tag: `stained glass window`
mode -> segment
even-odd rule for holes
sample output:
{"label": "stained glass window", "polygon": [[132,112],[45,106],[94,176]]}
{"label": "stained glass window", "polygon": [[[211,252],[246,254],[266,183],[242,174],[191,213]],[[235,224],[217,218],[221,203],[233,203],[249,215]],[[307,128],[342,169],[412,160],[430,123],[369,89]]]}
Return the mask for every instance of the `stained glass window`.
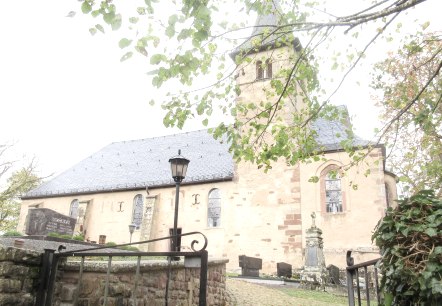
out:
{"label": "stained glass window", "polygon": [[220,190],[218,189],[213,189],[209,192],[208,207],[208,226],[211,227],[218,227],[220,226],[221,206],[221,197]]}
{"label": "stained glass window", "polygon": [[132,224],[136,225],[136,229],[139,229],[142,221],[143,211],[143,203],[144,205],[143,196],[140,194],[139,194],[134,197],[133,205]]}
{"label": "stained glass window", "polygon": [[70,207],[69,216],[76,219],[77,217],[78,219],[79,211],[79,203],[78,199],[74,199],[71,203]]}
{"label": "stained glass window", "polygon": [[325,182],[326,207],[326,211],[331,213],[342,212],[342,200],[341,179],[339,175],[340,174],[329,172],[326,177]]}

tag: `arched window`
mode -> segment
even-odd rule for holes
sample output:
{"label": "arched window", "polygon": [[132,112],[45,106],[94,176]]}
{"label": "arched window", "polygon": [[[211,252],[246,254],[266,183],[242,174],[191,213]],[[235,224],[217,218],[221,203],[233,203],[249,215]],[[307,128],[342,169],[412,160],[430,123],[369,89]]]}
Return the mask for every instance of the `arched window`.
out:
{"label": "arched window", "polygon": [[137,194],[134,198],[133,203],[132,223],[132,224],[136,225],[136,229],[139,229],[142,221],[143,210],[143,206],[144,202],[143,197],[141,194]]}
{"label": "arched window", "polygon": [[338,172],[331,170],[333,171],[329,171],[325,177],[325,198],[326,212],[331,213],[342,212],[343,210],[342,199],[341,180],[340,176]]}
{"label": "arched window", "polygon": [[272,64],[268,58],[263,65],[263,62],[261,61],[257,61],[256,64],[256,79],[258,80],[272,78]]}
{"label": "arched window", "polygon": [[221,206],[221,199],[220,190],[215,188],[216,189],[212,189],[209,193],[208,202],[208,226],[211,227],[218,227],[220,226]]}
{"label": "arched window", "polygon": [[79,203],[78,199],[74,199],[71,203],[70,207],[69,216],[73,218],[77,219],[79,214]]}

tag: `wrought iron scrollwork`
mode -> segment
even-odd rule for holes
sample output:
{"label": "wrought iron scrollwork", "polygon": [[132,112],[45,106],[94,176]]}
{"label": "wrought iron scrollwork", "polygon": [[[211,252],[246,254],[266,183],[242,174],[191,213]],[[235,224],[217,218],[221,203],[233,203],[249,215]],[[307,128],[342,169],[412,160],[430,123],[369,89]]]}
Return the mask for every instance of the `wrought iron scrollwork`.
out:
{"label": "wrought iron scrollwork", "polygon": [[196,240],[192,240],[191,245],[191,249],[195,252],[200,252],[206,249],[206,248],[208,244],[208,240],[206,236],[200,232],[190,232],[181,235],[179,236],[184,236],[198,234],[202,235],[204,240],[204,244],[201,249],[195,249],[195,244],[199,244],[199,241],[195,239]]}
{"label": "wrought iron scrollwork", "polygon": [[[158,241],[165,240],[170,240],[176,236],[172,236],[164,237],[148,240],[135,242],[116,245],[111,247],[109,246],[104,246],[96,247],[81,249],[67,251],[63,252],[59,248],[59,252],[65,254],[69,254],[73,255],[76,254],[81,255],[82,252],[92,251],[96,251],[102,249],[117,248],[125,246],[146,244]],[[200,241],[196,239],[192,240],[190,247],[194,252],[199,252],[204,251],[207,247],[208,243],[208,239],[203,233],[196,231],[190,232],[176,235],[177,237],[181,237],[193,235],[201,235],[204,240],[204,244],[201,249],[195,249],[195,245],[200,243]]]}

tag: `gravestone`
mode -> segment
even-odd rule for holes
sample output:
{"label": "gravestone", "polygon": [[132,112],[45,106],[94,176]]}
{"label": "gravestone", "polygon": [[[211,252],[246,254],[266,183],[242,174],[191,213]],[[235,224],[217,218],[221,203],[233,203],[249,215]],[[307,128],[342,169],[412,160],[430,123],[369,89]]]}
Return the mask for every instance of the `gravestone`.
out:
{"label": "gravestone", "polygon": [[262,269],[262,259],[253,257],[249,257],[244,255],[240,255],[239,258],[239,265],[242,269],[242,276],[260,277],[259,276],[259,270]]}
{"label": "gravestone", "polygon": [[328,265],[327,267],[329,279],[332,284],[340,285],[340,272],[338,267],[334,265]]}
{"label": "gravestone", "polygon": [[312,288],[318,285],[322,286],[325,284],[327,271],[326,272],[325,260],[323,252],[323,245],[322,230],[317,227],[315,223],[316,216],[314,212],[311,214],[312,220],[312,225],[306,232],[306,238],[305,261],[304,269],[301,273],[301,285],[304,287],[310,287]]}
{"label": "gravestone", "polygon": [[291,278],[292,276],[292,265],[283,262],[279,262],[278,264],[277,262],[277,276],[280,277]]}
{"label": "gravestone", "polygon": [[76,219],[59,213],[53,210],[45,208],[35,208],[33,209],[29,209],[27,217],[25,233],[28,235],[46,235],[50,233],[55,233],[63,235],[72,235],[75,227]]}

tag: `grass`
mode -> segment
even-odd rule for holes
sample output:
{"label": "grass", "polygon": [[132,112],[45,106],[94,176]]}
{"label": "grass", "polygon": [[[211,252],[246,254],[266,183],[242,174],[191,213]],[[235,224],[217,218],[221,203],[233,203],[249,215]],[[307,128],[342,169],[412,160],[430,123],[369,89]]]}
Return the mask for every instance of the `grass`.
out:
{"label": "grass", "polygon": [[290,296],[303,299],[322,302],[337,305],[348,305],[348,301],[346,297],[338,296],[328,292],[321,291],[307,290],[296,288],[277,288],[281,291]]}

